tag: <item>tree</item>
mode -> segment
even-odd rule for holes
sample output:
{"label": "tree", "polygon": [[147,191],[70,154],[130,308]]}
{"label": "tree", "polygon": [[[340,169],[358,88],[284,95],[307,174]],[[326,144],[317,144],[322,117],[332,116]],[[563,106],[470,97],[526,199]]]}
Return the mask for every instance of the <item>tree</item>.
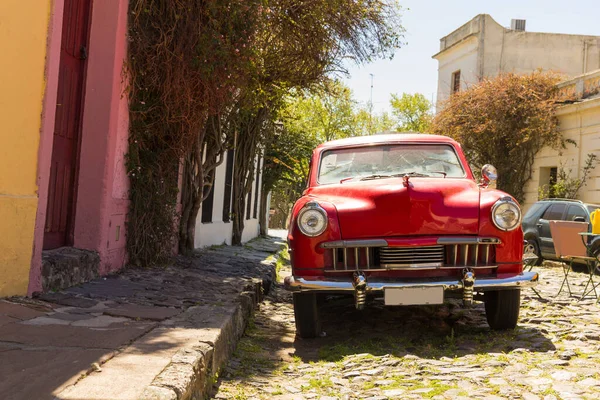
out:
{"label": "tree", "polygon": [[[283,105],[285,96],[291,91],[311,89],[327,83],[334,72],[343,70],[342,61],[350,59],[357,63],[363,63],[379,57],[392,56],[394,50],[401,45],[402,31],[400,24],[397,3],[384,0],[342,0],[333,2],[324,0],[308,3],[300,3],[295,0],[266,1],[265,17],[256,41],[257,57],[255,74],[251,84],[244,88],[241,101],[237,103],[235,112],[245,117],[237,124],[231,124],[240,134],[236,136],[236,148],[244,148],[236,157],[236,171],[233,178],[234,195],[232,244],[240,244],[244,225],[244,200],[252,186],[254,159],[263,149],[268,132],[274,125],[279,108]],[[331,125],[332,119],[324,119],[320,122],[326,127]],[[336,106],[325,103],[324,108]],[[324,134],[329,134],[330,130],[326,129]]]}
{"label": "tree", "polygon": [[392,108],[392,113],[397,121],[397,130],[403,132],[426,132],[429,128],[432,119],[431,108],[431,103],[424,95],[419,93],[413,94],[403,93],[400,98],[395,94],[391,94],[390,104]]}
{"label": "tree", "polygon": [[559,147],[564,145],[558,128],[555,110],[558,93],[556,76],[548,73],[535,72],[528,75],[506,74],[484,80],[452,95],[445,103],[433,122],[431,132],[451,136],[461,144],[471,164],[478,169],[483,165],[489,163],[496,167],[499,175],[497,187],[511,194],[519,201],[524,200],[524,186],[531,179],[534,156],[545,146]]}
{"label": "tree", "polygon": [[[175,239],[179,238],[179,251],[183,253],[193,249],[197,215],[202,202],[212,189],[215,169],[222,161],[226,148],[236,147],[236,165],[233,186],[235,201],[233,205],[234,243],[239,243],[244,226],[243,203],[252,185],[255,157],[262,152],[284,98],[290,91],[312,88],[328,80],[332,74],[343,71],[342,62],[348,59],[360,64],[376,58],[391,56],[400,45],[403,31],[399,18],[399,8],[393,0],[352,0],[299,2],[295,0],[177,0],[130,0],[129,5],[129,45],[126,75],[129,80],[130,125],[128,167],[131,184],[127,244],[131,262],[138,265],[149,265],[164,262],[171,254]],[[177,211],[179,167],[183,161],[181,213]]]}
{"label": "tree", "polygon": [[371,135],[388,131],[394,131],[395,122],[389,113],[385,112],[373,114],[367,107],[360,107],[355,114],[355,119],[356,129],[361,136],[367,135]]}

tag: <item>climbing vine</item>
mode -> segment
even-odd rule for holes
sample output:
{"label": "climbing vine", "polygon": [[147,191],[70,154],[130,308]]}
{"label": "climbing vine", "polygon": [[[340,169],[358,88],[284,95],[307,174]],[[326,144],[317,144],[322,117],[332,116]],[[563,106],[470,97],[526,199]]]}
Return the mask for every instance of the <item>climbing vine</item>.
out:
{"label": "climbing vine", "polygon": [[[185,172],[188,186],[204,187],[211,179],[211,172],[218,164],[213,154],[203,161],[202,153],[206,143],[221,145],[224,141],[218,128],[212,123],[219,120],[218,116],[248,79],[254,64],[252,42],[254,37],[257,17],[261,10],[259,3],[245,0],[132,0],[130,4],[129,23],[129,50],[126,74],[129,80],[130,126],[129,151],[127,163],[130,180],[130,210],[128,218],[128,249],[131,263],[138,265],[162,263],[172,254],[178,233],[177,228],[179,215],[177,201],[180,164],[187,161]],[[198,199],[193,197],[194,191],[189,189],[186,206],[193,205],[182,216],[189,218]]]}

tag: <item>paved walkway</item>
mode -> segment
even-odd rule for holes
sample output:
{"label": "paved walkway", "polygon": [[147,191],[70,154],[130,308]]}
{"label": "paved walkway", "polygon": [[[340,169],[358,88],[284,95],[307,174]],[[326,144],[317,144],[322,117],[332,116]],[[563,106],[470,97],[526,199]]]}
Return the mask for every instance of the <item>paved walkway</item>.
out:
{"label": "paved walkway", "polygon": [[263,291],[268,291],[274,277],[275,254],[283,244],[281,239],[258,239],[243,247],[218,247],[203,251],[190,258],[179,258],[175,265],[159,269],[129,269],[120,274],[99,279],[61,292],[45,294],[35,299],[15,298],[0,300],[0,399],[151,399],[189,398],[210,385],[210,380],[232,351]]}
{"label": "paved walkway", "polygon": [[[438,400],[497,399],[553,400],[562,399],[600,399],[600,307],[591,297],[581,301],[564,293],[556,297],[563,275],[561,269],[549,265],[536,268],[541,274],[541,283],[538,287],[541,299],[530,289],[523,290],[520,324],[515,331],[492,332],[486,324],[483,304],[479,303],[473,308],[465,309],[457,302],[435,307],[387,307],[372,305],[362,312],[355,310],[351,299],[331,298],[322,306],[323,337],[307,340],[296,338],[291,297],[278,283],[261,306],[253,323],[239,343],[235,354],[221,375],[215,399],[276,400],[418,399],[429,398]],[[572,291],[582,293],[586,279],[586,274],[572,274]],[[284,270],[281,275],[290,274]]]}

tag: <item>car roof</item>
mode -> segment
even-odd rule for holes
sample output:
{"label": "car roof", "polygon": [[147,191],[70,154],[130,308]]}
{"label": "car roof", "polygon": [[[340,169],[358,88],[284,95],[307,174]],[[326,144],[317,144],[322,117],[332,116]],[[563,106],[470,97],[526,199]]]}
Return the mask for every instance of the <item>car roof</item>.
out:
{"label": "car roof", "polygon": [[421,133],[406,132],[408,133],[383,134],[377,135],[352,137],[330,141],[322,144],[317,147],[317,149],[340,147],[387,143],[404,143],[408,142],[419,143],[441,143],[456,144],[458,143],[451,138],[446,136]]}
{"label": "car roof", "polygon": [[595,204],[591,203],[585,203],[581,201],[576,199],[551,198],[547,198],[538,201],[535,203],[561,203],[580,204],[585,206],[600,207],[600,205]]}

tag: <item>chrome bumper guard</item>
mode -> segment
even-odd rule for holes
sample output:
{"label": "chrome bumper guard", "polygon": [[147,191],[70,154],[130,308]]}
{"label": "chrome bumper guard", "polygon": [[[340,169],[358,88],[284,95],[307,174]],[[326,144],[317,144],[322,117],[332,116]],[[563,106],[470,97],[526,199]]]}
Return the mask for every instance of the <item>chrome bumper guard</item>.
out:
{"label": "chrome bumper guard", "polygon": [[[478,278],[472,283],[468,281],[466,286],[464,279],[458,280],[406,280],[402,281],[394,280],[385,280],[373,278],[366,281],[366,292],[369,293],[379,292],[383,293],[385,288],[419,287],[428,286],[442,286],[445,291],[456,291],[465,289],[467,285],[469,290],[476,291],[496,290],[516,288],[531,287],[537,285],[539,278],[538,272],[524,272],[520,274],[505,278]],[[329,279],[310,279],[291,276],[287,276],[284,281],[286,290],[293,292],[351,292],[355,292],[355,285],[351,278],[343,279],[339,278]]]}

